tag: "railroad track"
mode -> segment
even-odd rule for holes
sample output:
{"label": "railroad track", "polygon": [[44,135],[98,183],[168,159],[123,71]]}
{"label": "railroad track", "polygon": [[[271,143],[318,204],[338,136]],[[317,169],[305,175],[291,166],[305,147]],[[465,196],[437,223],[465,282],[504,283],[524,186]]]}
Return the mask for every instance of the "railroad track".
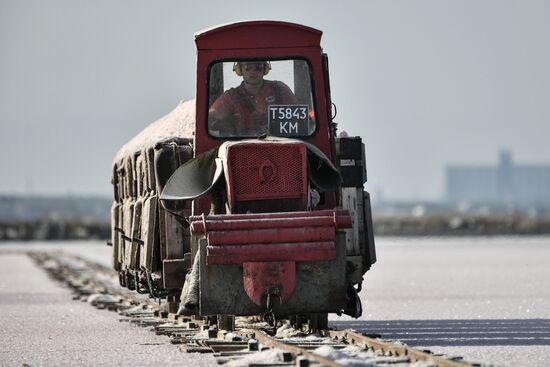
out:
{"label": "railroad track", "polygon": [[122,316],[121,321],[144,327],[152,328],[157,335],[165,335],[184,352],[193,353],[213,353],[219,364],[242,366],[326,366],[333,367],[349,365],[388,366],[428,366],[451,367],[479,366],[457,359],[451,359],[425,351],[416,350],[396,341],[389,341],[357,333],[352,330],[323,330],[315,334],[293,328],[287,324],[283,324],[275,333],[268,325],[253,318],[235,318],[235,331],[219,330],[213,318],[183,317],[167,313],[165,304],[120,287],[117,274],[109,268],[74,255],[63,252],[28,252],[29,256],[39,265],[47,271],[52,278],[64,283],[73,290],[75,299],[86,301],[97,308],[115,311]]}

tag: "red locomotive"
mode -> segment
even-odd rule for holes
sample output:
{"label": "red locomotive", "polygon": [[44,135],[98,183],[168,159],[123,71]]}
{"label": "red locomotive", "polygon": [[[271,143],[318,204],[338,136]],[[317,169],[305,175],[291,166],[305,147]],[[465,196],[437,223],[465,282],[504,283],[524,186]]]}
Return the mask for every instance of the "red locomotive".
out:
{"label": "red locomotive", "polygon": [[376,260],[370,208],[369,194],[362,189],[366,179],[364,146],[359,137],[337,137],[336,125],[333,121],[327,56],[320,47],[321,31],[301,25],[274,21],[251,21],[225,25],[196,34],[195,39],[198,51],[196,100],[181,103],[174,111],[148,127],[122,148],[115,158],[113,168],[114,203],[112,209],[113,266],[119,272],[121,285],[156,298],[166,298],[172,313],[204,315],[264,315],[267,321],[304,315],[311,321],[324,322],[328,313],[344,313],[357,317],[362,313],[358,295],[364,274]]}

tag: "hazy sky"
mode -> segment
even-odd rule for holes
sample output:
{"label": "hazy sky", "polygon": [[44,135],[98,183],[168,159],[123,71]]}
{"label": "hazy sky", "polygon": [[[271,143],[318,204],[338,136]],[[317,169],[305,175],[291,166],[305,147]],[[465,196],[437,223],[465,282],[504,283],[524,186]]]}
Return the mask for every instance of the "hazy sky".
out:
{"label": "hazy sky", "polygon": [[332,96],[337,106],[339,129],[362,137],[366,143],[370,191],[391,199],[437,199],[444,196],[444,165],[451,163],[496,163],[499,148],[511,148],[516,162],[550,163],[550,1],[410,1],[277,1],[257,2],[202,1],[193,4],[189,1],[83,0],[0,0],[0,193],[91,194],[111,195],[110,174],[112,157],[120,147],[150,123],[173,109],[179,100],[194,98],[196,54],[193,33],[221,23],[252,19],[274,19],[301,23],[324,31],[322,45],[330,60]]}

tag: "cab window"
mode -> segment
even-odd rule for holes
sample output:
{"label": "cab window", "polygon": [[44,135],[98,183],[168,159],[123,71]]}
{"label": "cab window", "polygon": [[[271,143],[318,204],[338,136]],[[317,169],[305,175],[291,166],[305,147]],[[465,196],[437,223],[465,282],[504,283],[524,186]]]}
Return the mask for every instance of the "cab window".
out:
{"label": "cab window", "polygon": [[240,60],[217,62],[209,67],[209,86],[207,127],[210,135],[215,137],[226,138],[236,137],[241,138],[265,136],[297,137],[310,136],[315,132],[316,126],[310,69],[306,60],[291,59],[274,61],[264,60]]}

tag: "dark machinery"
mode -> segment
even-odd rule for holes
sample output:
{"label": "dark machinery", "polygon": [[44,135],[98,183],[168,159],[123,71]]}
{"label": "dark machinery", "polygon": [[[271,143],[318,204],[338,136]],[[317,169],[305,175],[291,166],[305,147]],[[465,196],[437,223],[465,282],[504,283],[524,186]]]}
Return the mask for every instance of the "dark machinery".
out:
{"label": "dark machinery", "polygon": [[271,21],[252,21],[226,25],[197,34],[195,40],[198,51],[196,100],[181,103],[174,111],[152,124],[122,148],[115,158],[113,168],[114,203],[112,209],[113,266],[119,272],[121,285],[156,298],[166,298],[171,312],[204,316],[225,315],[263,315],[271,324],[276,319],[302,317],[311,320],[329,313],[344,313],[357,317],[362,313],[358,293],[361,289],[364,274],[376,260],[369,197],[362,187],[367,180],[364,147],[360,137],[337,137],[332,115],[327,56],[320,47],[321,32],[301,25]]}

